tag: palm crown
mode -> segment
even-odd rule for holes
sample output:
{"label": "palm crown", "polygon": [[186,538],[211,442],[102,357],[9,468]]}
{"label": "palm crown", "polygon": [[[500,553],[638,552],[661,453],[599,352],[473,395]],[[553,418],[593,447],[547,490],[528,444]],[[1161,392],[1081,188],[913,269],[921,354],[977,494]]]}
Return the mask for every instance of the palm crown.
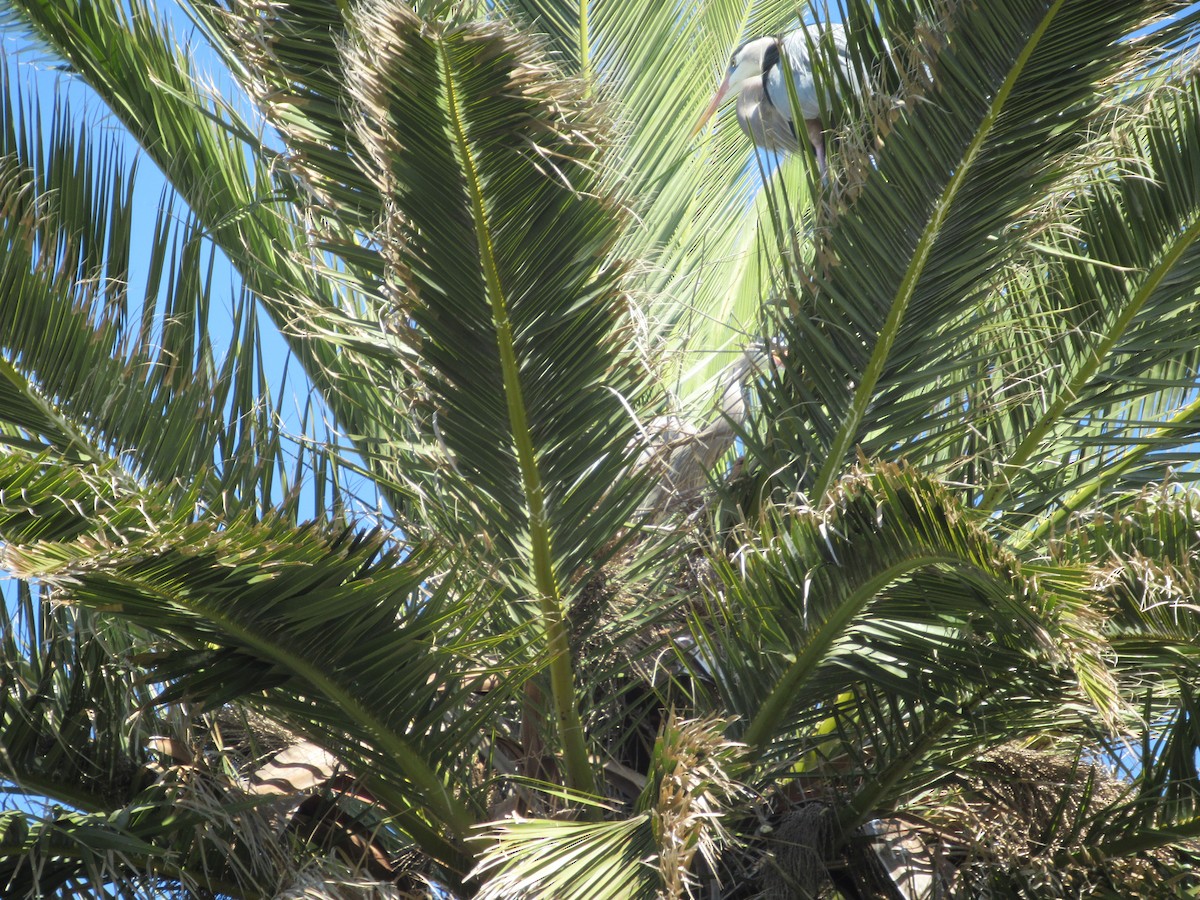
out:
{"label": "palm crown", "polygon": [[[1169,0],[845,3],[853,79],[813,60],[835,134],[827,185],[803,156],[774,165],[725,122],[692,145],[686,137],[731,45],[788,27],[791,3],[461,3],[190,0],[192,22],[254,111],[207,90],[167,25],[140,1],[6,0],[8,22],[95,91],[120,133],[90,134],[72,105],[33,109],[9,66],[0,116],[0,437],[0,533],[11,595],[4,614],[0,759],[17,803],[0,817],[0,878],[7,894],[404,895],[438,890],[489,897],[764,896],[1072,896],[1097,883],[1117,896],[1196,890],[1196,499],[1187,488],[1198,424],[1200,88],[1189,56],[1200,13]],[[284,428],[263,347],[277,330],[319,396],[297,430]],[[169,184],[149,247],[134,247],[133,170],[119,146],[125,134]],[[228,347],[209,325],[230,290],[211,274],[218,254],[238,275]]]}

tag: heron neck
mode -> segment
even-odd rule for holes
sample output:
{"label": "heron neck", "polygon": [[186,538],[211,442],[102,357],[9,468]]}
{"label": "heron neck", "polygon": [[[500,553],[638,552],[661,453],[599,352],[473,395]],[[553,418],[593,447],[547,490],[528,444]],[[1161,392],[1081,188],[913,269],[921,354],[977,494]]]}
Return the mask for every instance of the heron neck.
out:
{"label": "heron neck", "polygon": [[[761,79],[764,86],[766,85],[768,76],[772,68],[778,66],[780,59],[780,44],[778,39],[774,39],[771,44],[764,50],[761,69]],[[766,104],[771,106],[775,105],[772,101],[768,92],[764,89],[763,94]]]}

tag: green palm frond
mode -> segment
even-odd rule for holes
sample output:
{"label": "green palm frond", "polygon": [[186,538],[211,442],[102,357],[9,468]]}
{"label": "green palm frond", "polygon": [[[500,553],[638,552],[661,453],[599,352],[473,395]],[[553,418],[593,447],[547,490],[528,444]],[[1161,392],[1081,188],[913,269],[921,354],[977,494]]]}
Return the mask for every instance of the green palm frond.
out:
{"label": "green palm frond", "polygon": [[127,876],[124,870],[131,862],[142,868],[174,869],[165,862],[169,854],[166,849],[111,821],[108,816],[73,813],[63,810],[50,821],[41,821],[23,812],[9,810],[0,816],[0,882],[12,896],[30,897],[52,892],[56,896],[81,898],[94,895],[111,885],[117,896],[131,897],[147,886],[140,878]]}
{"label": "green palm frond", "polygon": [[489,824],[478,840],[488,842],[474,874],[484,882],[479,897],[614,898],[657,896],[673,900],[693,896],[697,883],[690,873],[693,859],[699,854],[711,868],[717,865],[720,853],[733,839],[721,820],[735,815],[734,803],[745,800],[745,790],[737,780],[745,768],[743,746],[724,737],[726,722],[710,719],[684,720],[672,713],[664,721],[654,746],[653,757],[636,812],[627,818],[596,825],[550,820],[518,820]]}
{"label": "green palm frond", "polygon": [[371,231],[381,212],[382,202],[361,162],[365,153],[345,115],[350,100],[346,75],[337,50],[346,35],[345,7],[336,3],[306,2],[268,5],[214,0],[200,0],[192,5],[216,49],[229,64],[259,110],[284,141],[289,151],[280,162],[296,175],[303,188],[331,212],[345,233]]}
{"label": "green palm frond", "polygon": [[616,205],[602,194],[593,127],[577,88],[558,79],[529,40],[504,26],[489,23],[435,28],[398,5],[380,3],[361,9],[347,53],[363,144],[371,155],[372,175],[389,208],[381,233],[393,302],[420,329],[429,431],[444,443],[453,476],[418,486],[428,512],[446,532],[469,540],[481,528],[497,547],[498,573],[516,597],[532,598],[552,655],[553,693],[572,779],[578,787],[591,786],[578,721],[563,618],[572,581],[580,586],[633,513],[647,485],[631,476],[626,450],[637,434],[627,406],[642,407],[645,380],[634,356],[622,350],[621,270],[606,259],[621,219]]}
{"label": "green palm frond", "polygon": [[[193,887],[222,885],[232,890],[270,890],[289,874],[292,858],[265,813],[262,800],[246,794],[231,777],[225,754],[213,742],[204,721],[177,704],[165,704],[132,660],[145,645],[144,634],[87,610],[53,603],[19,583],[15,600],[0,612],[0,767],[9,797],[22,799],[0,817],[0,885],[7,896],[94,896],[108,885],[122,896],[143,896],[161,878]],[[188,759],[176,763],[159,749],[170,746]]]}
{"label": "green palm frond", "polygon": [[212,891],[255,894],[272,892],[288,878],[288,856],[265,818],[255,811],[255,802],[236,795],[218,783],[207,784],[198,772],[177,780],[171,777],[135,796],[130,803],[110,811],[84,813],[56,807],[43,817],[15,810],[0,814],[0,881],[9,897],[94,897],[98,892],[128,898],[145,897],[164,884],[195,892]]}
{"label": "green palm frond", "polygon": [[115,666],[109,646],[129,645],[119,626],[105,626],[84,612],[40,604],[29,586],[20,584],[0,615],[3,676],[2,744],[4,773],[21,791],[46,796],[78,808],[92,810],[123,803],[155,780],[155,773],[148,768],[142,742],[147,734],[167,731],[170,725],[146,709],[153,699],[148,688],[138,685],[131,672]]}
{"label": "green palm frond", "polygon": [[[23,106],[19,90],[5,81],[0,117],[0,156],[6,160],[0,238],[8,249],[0,266],[0,327],[7,352],[4,384],[9,399],[0,413],[18,445],[50,447],[92,462],[120,455],[136,470],[158,481],[198,477],[207,502],[230,505],[272,495],[271,476],[286,463],[289,445],[281,439],[257,362],[259,344],[256,320],[244,294],[234,308],[230,347],[216,346],[210,333],[216,283],[212,248],[194,218],[175,225],[171,208],[165,205],[153,224],[151,243],[133,269],[135,169],[124,164],[112,141],[94,141],[71,126],[68,107],[51,110],[50,138],[36,137],[31,123],[39,113]],[[130,285],[145,284],[140,297]]]}
{"label": "green palm frond", "polygon": [[1166,484],[1155,490],[1122,497],[1120,516],[1101,512],[1074,520],[1056,545],[1056,553],[1067,560],[1092,563],[1095,573],[1094,595],[1107,613],[1105,631],[1115,656],[1113,667],[1120,684],[1141,715],[1122,737],[1137,750],[1133,801],[1113,815],[1104,839],[1112,839],[1122,827],[1169,830],[1175,822],[1195,817],[1200,799],[1197,789],[1197,753],[1200,748],[1195,726],[1200,710],[1197,686],[1200,682],[1200,624],[1195,599],[1200,582],[1197,495]]}
{"label": "green palm frond", "polygon": [[[59,598],[126,619],[162,639],[162,647],[140,657],[151,678],[166,685],[156,696],[158,703],[181,699],[206,707],[244,698],[316,741],[344,742],[347,734],[355,734],[355,749],[339,755],[361,772],[371,790],[399,810],[411,804],[428,810],[438,827],[461,836],[473,817],[438,770],[472,747],[487,712],[462,709],[481,673],[456,672],[465,644],[438,645],[433,638],[439,626],[452,619],[470,631],[466,604],[419,590],[430,564],[418,555],[405,560],[377,534],[324,534],[317,528],[233,518],[222,523],[196,522],[169,497],[127,493],[118,482],[47,464],[28,465],[10,458],[2,463],[4,496],[28,498],[26,502],[4,508],[0,530],[6,542],[5,563],[9,570],[53,588]],[[460,856],[416,816],[407,823],[435,856],[455,864]],[[84,495],[95,506],[86,509],[71,496]]]}
{"label": "green palm frond", "polygon": [[[220,101],[202,83],[161,17],[139,0],[133,4],[13,0],[12,15],[68,63],[72,70],[92,85],[120,123],[161,170],[202,231],[228,259],[244,285],[270,315],[305,372],[372,469],[385,496],[399,510],[407,504],[398,490],[403,481],[371,451],[387,435],[403,433],[395,407],[362,385],[362,373],[389,344],[379,336],[372,311],[362,308],[356,279],[328,277],[327,267],[316,265],[303,220],[286,205],[302,194],[295,182],[278,174],[286,168],[279,154],[264,143],[260,123],[243,121],[234,104]],[[233,56],[226,56],[234,75],[245,75],[246,66]],[[373,322],[374,334],[348,327],[350,323]],[[296,323],[316,319],[319,334]]]}
{"label": "green palm frond", "polygon": [[[989,504],[1018,489],[1026,510],[1042,515],[1024,541],[1043,536],[1073,512],[1099,500],[1104,490],[1158,478],[1166,466],[1188,464],[1198,425],[1194,385],[1199,361],[1195,351],[1196,273],[1200,256],[1195,173],[1200,154],[1195,137],[1200,120],[1200,88],[1194,78],[1153,94],[1126,138],[1130,157],[1142,161],[1146,171],[1096,184],[1080,204],[1076,235],[1057,239],[1050,248],[1058,260],[1046,279],[1046,314],[1072,325],[1062,339],[1042,340],[1044,369],[1017,435],[1000,458],[1006,467],[984,497]],[[1047,475],[1045,461],[1058,465],[1066,457],[1072,462],[1057,478]]]}
{"label": "green palm frond", "polygon": [[477,877],[486,876],[486,882],[477,896],[494,900],[511,897],[617,900],[621,898],[653,896],[658,884],[658,873],[647,861],[654,851],[649,814],[609,822],[583,823],[544,820],[506,820],[493,825],[481,835],[489,841],[489,847],[481,854]]}
{"label": "green palm frond", "polygon": [[[838,695],[863,682],[893,696],[966,714],[973,698],[995,675],[979,667],[985,658],[1005,670],[1043,684],[1044,689],[1064,690],[1063,674],[1072,670],[1079,686],[1107,717],[1115,714],[1118,700],[1099,660],[1105,646],[1080,588],[1069,571],[1022,572],[1020,564],[985,533],[984,523],[936,484],[914,473],[882,465],[847,478],[822,510],[784,510],[759,533],[747,534],[732,563],[721,565],[722,599],[710,606],[714,617],[695,626],[726,703],[748,718],[744,739],[759,754],[778,736],[816,727]],[[985,641],[989,652],[980,654],[977,641]]]}
{"label": "green palm frond", "polygon": [[355,317],[377,325],[379,310],[372,305],[374,289],[382,277],[382,259],[364,238],[374,231],[383,213],[383,198],[372,181],[366,153],[347,110],[351,107],[350,82],[340,50],[347,37],[346,4],[307,2],[269,5],[201,0],[192,5],[212,44],[288,151],[271,160],[278,168],[276,179],[282,198],[297,206],[310,246],[309,263],[328,277],[328,289],[310,299],[310,315],[325,315],[336,332],[354,331]]}
{"label": "green palm frond", "polygon": [[[635,359],[620,352],[620,272],[604,260],[615,238],[618,209],[599,195],[593,134],[578,96],[541,63],[527,40],[500,26],[465,26],[434,33],[416,17],[378,5],[358,21],[349,60],[374,175],[392,207],[384,231],[396,302],[423,332],[422,354],[433,370],[427,382],[440,434],[459,474],[452,487],[472,485],[462,503],[503,516],[504,525],[494,537],[521,559],[533,551],[561,582],[596,552],[593,542],[541,547],[564,532],[567,521],[580,537],[593,530],[605,542],[637,504],[634,490],[608,491],[627,466],[622,453],[636,431],[617,394],[640,406],[641,383]],[[535,587],[528,571],[511,573],[516,585]],[[537,574],[535,590],[545,592],[550,586]]]}
{"label": "green palm frond", "polygon": [[[974,357],[959,358],[955,331],[972,299],[1021,246],[1021,219],[1069,170],[1090,118],[1098,111],[1101,86],[1129,60],[1118,40],[1161,10],[1154,5],[1018,2],[1001,6],[958,7],[951,20],[946,49],[936,56],[928,95],[900,115],[860,192],[817,237],[816,262],[800,311],[787,322],[788,342],[805,350],[786,380],[799,432],[810,433],[826,451],[810,486],[816,498],[832,485],[856,444],[882,449],[904,444],[884,433],[872,438],[877,409],[887,422],[885,404],[938,376],[955,385],[954,373],[968,371]],[[953,415],[956,405],[948,402],[942,415]]]}

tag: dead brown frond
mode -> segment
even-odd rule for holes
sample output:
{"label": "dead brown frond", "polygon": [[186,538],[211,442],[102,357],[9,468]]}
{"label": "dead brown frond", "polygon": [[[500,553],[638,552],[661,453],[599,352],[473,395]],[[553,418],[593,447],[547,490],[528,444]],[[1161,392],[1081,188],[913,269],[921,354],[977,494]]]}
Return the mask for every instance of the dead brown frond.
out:
{"label": "dead brown frond", "polygon": [[1084,762],[1078,756],[1054,751],[1008,746],[981,756],[965,771],[955,788],[937,797],[927,817],[941,835],[942,854],[957,859],[948,897],[974,897],[994,884],[1020,884],[1023,896],[1056,897],[1093,896],[1092,891],[1104,885],[1108,896],[1154,897],[1161,866],[1169,862],[1175,850],[1164,849],[1106,859],[1091,855],[1086,830],[1075,826],[1079,822],[1096,820],[1105,808],[1117,805],[1127,798],[1129,787],[1100,765]]}
{"label": "dead brown frond", "polygon": [[737,778],[744,765],[744,745],[728,740],[724,735],[729,722],[714,718],[686,720],[678,718],[672,710],[665,722],[655,749],[655,769],[650,783],[657,781],[657,791],[652,801],[651,819],[658,850],[657,861],[663,883],[662,896],[671,900],[692,896],[697,883],[692,872],[693,859],[698,852],[712,871],[716,871],[719,850],[734,840],[721,821],[728,814],[732,802],[744,796],[746,791]]}

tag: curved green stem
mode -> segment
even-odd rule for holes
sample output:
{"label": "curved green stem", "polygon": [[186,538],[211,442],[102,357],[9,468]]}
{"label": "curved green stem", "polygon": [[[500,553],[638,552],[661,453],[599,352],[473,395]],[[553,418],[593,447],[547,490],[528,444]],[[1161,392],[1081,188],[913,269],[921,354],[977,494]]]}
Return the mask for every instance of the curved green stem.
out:
{"label": "curved green stem", "polygon": [[590,95],[592,75],[590,52],[589,17],[589,0],[579,0],[579,37],[580,67],[582,75],[587,85],[586,89]]}
{"label": "curved green stem", "polygon": [[885,321],[877,337],[872,354],[861,376],[845,416],[812,489],[812,498],[820,498],[832,487],[855,440],[860,425],[874,396],[875,388],[883,372],[907,310],[913,299],[931,254],[945,222],[954,208],[954,201],[974,169],[975,165],[1004,110],[1011,94],[1045,32],[1065,0],[1059,0],[1047,12],[995,94],[985,116],[937,201],[918,242]]}
{"label": "curved green stem", "polygon": [[1006,542],[1009,547],[1018,552],[1041,542],[1072,515],[1094,499],[1104,488],[1114,483],[1128,471],[1138,465],[1156,447],[1155,438],[1177,430],[1176,426],[1194,422],[1200,413],[1200,397],[1184,407],[1169,420],[1169,424],[1146,435],[1141,443],[1104,468],[1103,473],[1072,493],[1053,509],[1036,519],[1030,528],[1017,532]]}
{"label": "curved green stem", "polygon": [[495,253],[478,170],[466,132],[456,88],[455,72],[451,69],[446,53],[441,56],[453,135],[462,162],[494,324],[511,430],[529,515],[532,574],[548,647],[553,707],[563,750],[568,786],[579,793],[595,793],[595,783],[576,702],[575,683],[561,593],[553,567],[550,530],[545,511],[544,491],[522,389],[520,372],[506,298]]}
{"label": "curved green stem", "polygon": [[833,615],[824,621],[766,699],[741,739],[749,746],[752,757],[762,753],[765,743],[794,702],[799,687],[818,667],[835,640],[842,636],[851,621],[886,586],[907,573],[940,563],[959,564],[961,559],[943,555],[930,555],[903,560],[893,564],[860,586],[841,602]]}
{"label": "curved green stem", "polygon": [[[1200,237],[1200,216],[1195,216],[1190,224],[1179,232],[1173,243],[1162,255],[1158,262],[1147,274],[1141,285],[1102,337],[1085,356],[1083,363],[1041,416],[1036,424],[1026,432],[1025,436],[1006,463],[1006,469],[1011,472],[1018,471],[1027,464],[1049,431],[1060,422],[1063,414],[1080,395],[1105,362],[1116,345],[1151,298],[1162,281],[1175,271],[1178,262]],[[1009,491],[1010,481],[1006,477],[994,481],[987,487],[978,508],[988,512]],[[1150,446],[1147,442],[1143,442],[1142,447]]]}

